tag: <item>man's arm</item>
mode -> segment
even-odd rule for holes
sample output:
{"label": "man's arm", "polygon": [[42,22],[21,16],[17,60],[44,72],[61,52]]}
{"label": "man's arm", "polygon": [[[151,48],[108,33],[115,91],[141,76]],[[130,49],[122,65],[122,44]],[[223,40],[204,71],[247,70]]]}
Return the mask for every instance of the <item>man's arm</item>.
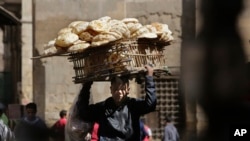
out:
{"label": "man's arm", "polygon": [[90,92],[91,86],[93,83],[94,82],[90,81],[85,83],[82,85],[82,88],[78,96],[78,99],[76,103],[77,109],[78,114],[80,119],[88,120],[89,121],[91,116],[91,112],[89,112],[89,107],[88,109],[89,104]]}
{"label": "man's arm", "polygon": [[156,99],[155,88],[155,84],[153,78],[153,71],[154,71],[152,67],[148,65],[145,66],[145,67],[147,71],[146,73],[145,80],[145,91],[146,95],[144,100],[142,100],[138,101],[138,105],[136,105],[137,111],[141,113],[139,114],[145,114],[155,110],[157,101]]}
{"label": "man's arm", "polygon": [[145,90],[146,94],[145,99],[146,105],[149,106],[150,110],[154,110],[156,106],[156,99],[155,88],[155,84],[153,78],[153,76],[146,76],[145,86]]}
{"label": "man's arm", "polygon": [[156,100],[155,88],[155,84],[153,78],[153,73],[154,71],[152,66],[148,65],[145,66],[145,67],[147,71],[146,78],[145,87],[146,95],[145,100],[147,104],[149,107],[150,111],[151,111],[155,110],[157,101]]}

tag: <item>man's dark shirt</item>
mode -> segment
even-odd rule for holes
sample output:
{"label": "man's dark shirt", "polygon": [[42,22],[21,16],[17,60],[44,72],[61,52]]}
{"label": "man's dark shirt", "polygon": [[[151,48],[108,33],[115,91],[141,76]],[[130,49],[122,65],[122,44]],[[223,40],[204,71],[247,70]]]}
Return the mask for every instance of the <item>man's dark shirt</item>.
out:
{"label": "man's dark shirt", "polygon": [[89,105],[89,100],[90,90],[91,84],[85,84],[82,89],[78,99],[77,106],[79,110],[79,114],[81,118],[85,121],[94,122],[99,122],[99,127],[98,134],[100,141],[140,141],[140,131],[139,120],[140,116],[146,114],[155,110],[156,104],[155,85],[152,76],[146,76],[145,83],[145,90],[146,94],[145,99],[139,99],[131,98],[127,97],[120,106],[116,106],[112,98],[113,97],[108,98],[104,101],[94,104]]}

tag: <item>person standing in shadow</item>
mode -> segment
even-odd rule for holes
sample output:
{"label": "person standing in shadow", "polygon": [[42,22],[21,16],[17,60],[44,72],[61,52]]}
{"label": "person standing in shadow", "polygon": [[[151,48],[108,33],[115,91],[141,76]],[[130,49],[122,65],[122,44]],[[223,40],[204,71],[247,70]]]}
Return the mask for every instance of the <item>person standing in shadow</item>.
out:
{"label": "person standing in shadow", "polygon": [[37,116],[36,115],[37,111],[37,107],[36,103],[30,103],[25,106],[26,116],[19,121],[14,129],[15,137],[16,137],[16,141],[48,141],[49,139],[49,131],[44,121]]}
{"label": "person standing in shadow", "polygon": [[[15,137],[14,134],[9,127],[5,124],[3,120],[0,120],[0,140],[3,141],[14,141]],[[0,108],[0,117],[3,115],[4,111],[4,110],[1,106]]]}

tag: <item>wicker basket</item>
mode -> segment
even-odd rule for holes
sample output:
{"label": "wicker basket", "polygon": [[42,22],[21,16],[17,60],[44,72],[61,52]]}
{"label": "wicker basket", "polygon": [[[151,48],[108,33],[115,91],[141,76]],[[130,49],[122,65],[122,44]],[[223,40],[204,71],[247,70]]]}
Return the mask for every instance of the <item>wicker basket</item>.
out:
{"label": "wicker basket", "polygon": [[153,64],[154,66],[155,72],[162,73],[168,73],[165,67],[165,63],[163,51],[165,46],[169,45],[169,43],[159,42],[158,40],[146,39],[130,39],[128,40],[122,40],[114,42],[104,45],[96,47],[89,48],[83,52],[76,52],[70,54],[69,61],[73,62],[73,67],[75,71],[75,77],[73,77],[75,83],[80,83],[84,82],[88,80],[102,81],[109,80],[110,76],[114,75],[118,75],[129,74],[133,76],[141,72],[144,68],[144,64]]}

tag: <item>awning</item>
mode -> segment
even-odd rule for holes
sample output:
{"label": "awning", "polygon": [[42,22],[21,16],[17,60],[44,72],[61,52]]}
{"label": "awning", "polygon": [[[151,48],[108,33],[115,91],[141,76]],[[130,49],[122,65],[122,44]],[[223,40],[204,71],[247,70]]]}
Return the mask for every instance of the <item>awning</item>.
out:
{"label": "awning", "polygon": [[21,25],[21,23],[19,19],[12,13],[6,9],[1,6],[0,7],[0,25]]}

